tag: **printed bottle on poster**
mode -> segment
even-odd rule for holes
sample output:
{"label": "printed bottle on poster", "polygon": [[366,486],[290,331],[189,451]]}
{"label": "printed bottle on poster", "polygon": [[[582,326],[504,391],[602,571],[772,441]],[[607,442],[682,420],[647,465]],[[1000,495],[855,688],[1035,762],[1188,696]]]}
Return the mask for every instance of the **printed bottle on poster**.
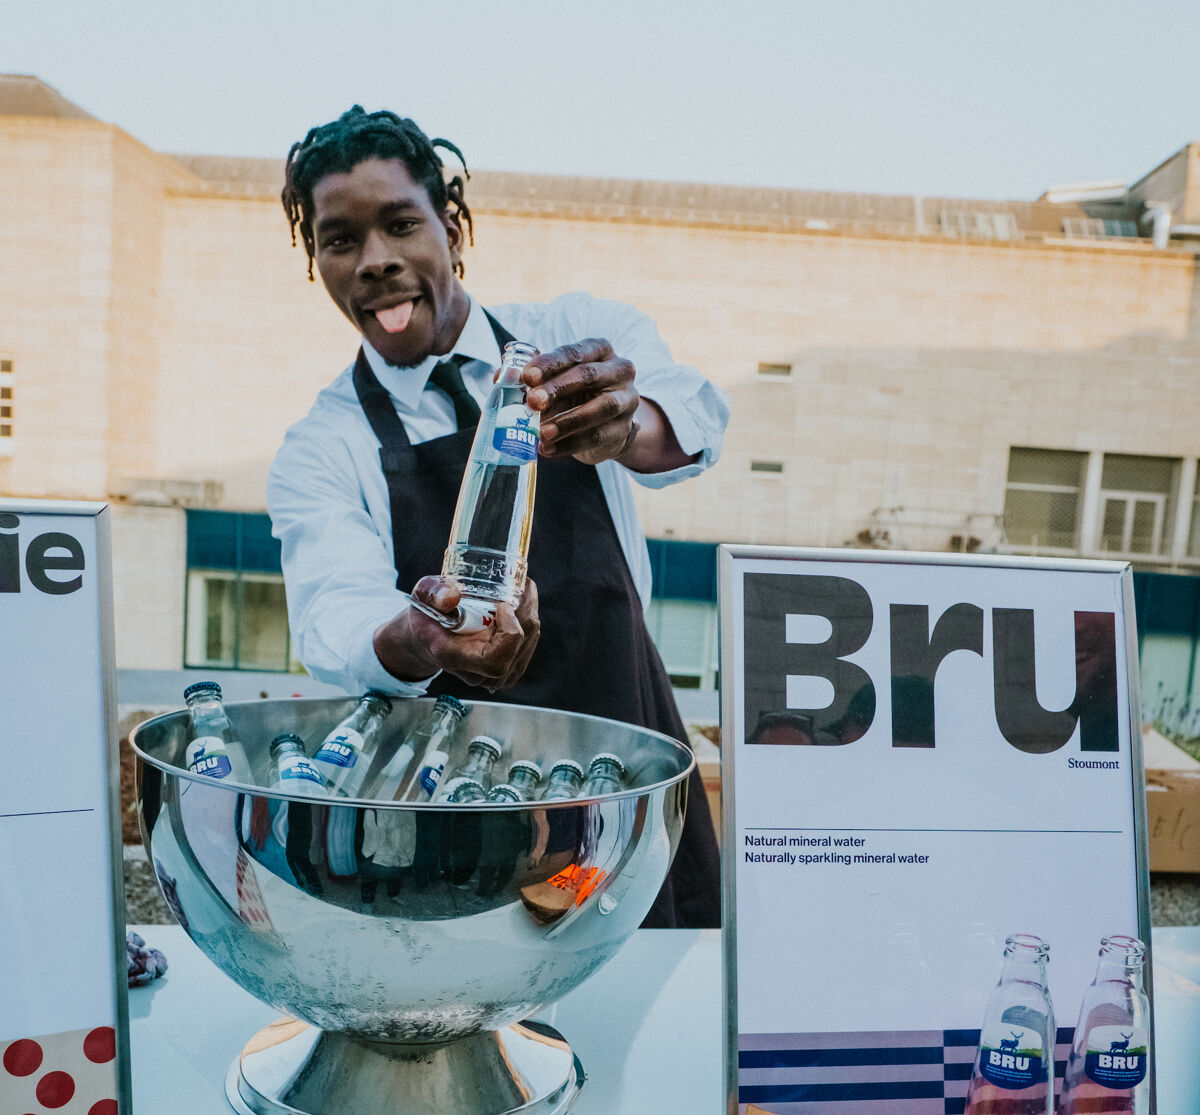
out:
{"label": "printed bottle on poster", "polygon": [[354,710],[330,732],[312,757],[312,764],[326,781],[331,794],[339,796],[355,796],[362,787],[376,749],[381,728],[392,707],[387,695],[376,690],[369,690],[363,694]]}
{"label": "printed bottle on poster", "polygon": [[188,741],[185,754],[186,768],[193,773],[253,785],[254,780],[244,747],[234,736],[231,723],[224,709],[220,684],[212,681],[201,681],[187,687],[183,693],[189,714]]}
{"label": "printed bottle on poster", "polygon": [[520,372],[539,350],[520,341],[506,344],[499,374],[480,417],[460,491],[441,575],[455,581],[464,597],[484,602],[492,610],[499,601],[516,607],[524,589],[536,483],[536,462],[539,439],[539,413],[527,407]]}
{"label": "printed bottle on poster", "polygon": [[988,999],[969,1085],[965,1115],[987,1115],[1001,1111],[1009,1115],[1053,1115],[1055,1025],[1047,981],[1048,943],[1030,934],[1013,934],[1006,939],[1000,978]]}
{"label": "printed bottle on poster", "polygon": [[1116,935],[1102,939],[1095,977],[1084,996],[1068,1062],[1059,1115],[1147,1115],[1150,1111],[1150,1009],[1142,978],[1147,947],[1139,938]]}

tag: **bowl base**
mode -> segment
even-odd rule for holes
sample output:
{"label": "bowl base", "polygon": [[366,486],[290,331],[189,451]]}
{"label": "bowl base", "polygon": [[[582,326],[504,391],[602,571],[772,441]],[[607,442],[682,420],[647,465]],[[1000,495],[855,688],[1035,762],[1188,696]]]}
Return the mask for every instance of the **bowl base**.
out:
{"label": "bowl base", "polygon": [[406,1112],[442,1111],[465,1115],[561,1115],[569,1110],[586,1079],[582,1066],[558,1031],[540,1022],[527,1021],[440,1045],[408,1045],[369,1041],[324,1031],[285,1015],[255,1035],[230,1067],[224,1088],[231,1107],[240,1115],[399,1115]]}

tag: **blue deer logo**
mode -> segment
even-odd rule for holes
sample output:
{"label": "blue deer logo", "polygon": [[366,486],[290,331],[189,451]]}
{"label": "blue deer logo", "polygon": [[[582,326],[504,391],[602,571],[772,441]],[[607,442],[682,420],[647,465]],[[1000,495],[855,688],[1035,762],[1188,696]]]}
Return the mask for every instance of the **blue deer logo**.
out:
{"label": "blue deer logo", "polygon": [[1009,1031],[1013,1035],[1011,1039],[1001,1039],[999,1047],[999,1052],[1003,1053],[1007,1052],[1015,1054],[1017,1051],[1020,1039],[1023,1035],[1023,1031],[1019,1032]]}

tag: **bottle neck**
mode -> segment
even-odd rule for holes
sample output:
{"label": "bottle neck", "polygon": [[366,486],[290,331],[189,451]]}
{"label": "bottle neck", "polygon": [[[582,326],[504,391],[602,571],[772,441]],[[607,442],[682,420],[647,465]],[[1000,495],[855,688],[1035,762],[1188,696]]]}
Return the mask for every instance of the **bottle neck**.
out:
{"label": "bottle neck", "polygon": [[1013,934],[1006,939],[1000,982],[1021,982],[1045,986],[1049,947],[1042,939],[1028,934]]}
{"label": "bottle neck", "polygon": [[497,377],[497,382],[504,385],[518,385],[522,370],[538,351],[535,347],[521,342],[511,342],[506,345],[502,358],[501,368]]}
{"label": "bottle neck", "polygon": [[1145,945],[1137,938],[1118,936],[1105,938],[1102,942],[1094,982],[1124,982],[1140,988],[1142,983],[1145,958]]}
{"label": "bottle neck", "polygon": [[226,717],[221,698],[211,695],[198,695],[188,699],[187,703],[189,712],[193,720],[207,720]]}
{"label": "bottle neck", "polygon": [[1047,977],[1046,964],[1044,960],[1033,960],[1023,957],[1006,956],[1001,970],[1000,983],[1020,982],[1045,985]]}

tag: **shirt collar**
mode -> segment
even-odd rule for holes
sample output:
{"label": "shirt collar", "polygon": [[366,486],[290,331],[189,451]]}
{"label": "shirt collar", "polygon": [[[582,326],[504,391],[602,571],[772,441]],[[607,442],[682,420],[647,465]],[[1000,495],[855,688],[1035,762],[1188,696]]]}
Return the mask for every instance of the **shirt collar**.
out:
{"label": "shirt collar", "polygon": [[450,356],[457,355],[482,363],[464,368],[464,379],[481,378],[490,386],[491,372],[501,364],[501,354],[484,309],[474,298],[470,298],[470,307],[467,320],[451,352],[441,356],[430,356],[418,365],[411,367],[398,367],[387,362],[364,336],[361,341],[364,354],[372,370],[383,386],[396,401],[399,410],[416,414],[430,375],[436,364]]}

